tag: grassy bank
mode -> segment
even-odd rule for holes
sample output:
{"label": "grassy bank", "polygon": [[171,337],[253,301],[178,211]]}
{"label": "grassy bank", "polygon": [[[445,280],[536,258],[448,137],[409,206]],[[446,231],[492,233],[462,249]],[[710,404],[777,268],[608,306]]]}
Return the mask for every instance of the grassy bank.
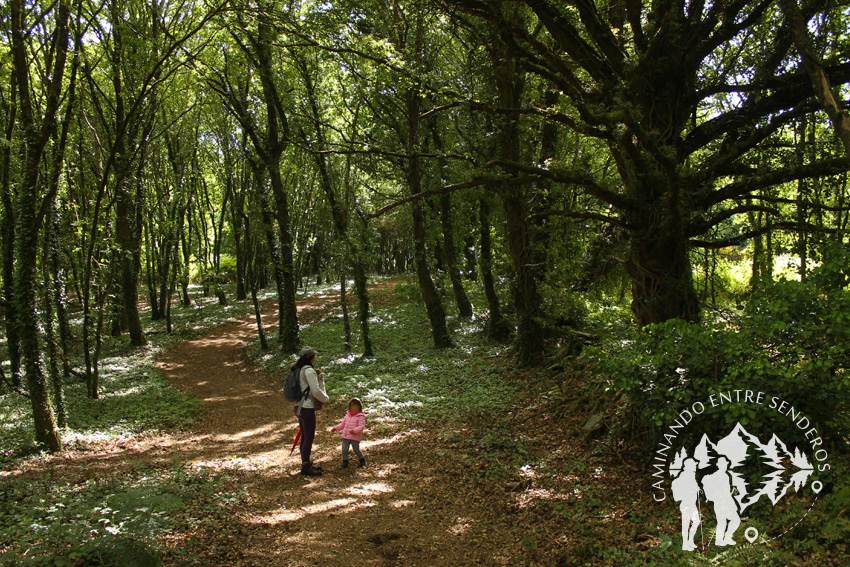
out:
{"label": "grassy bank", "polygon": [[[242,497],[226,475],[212,470],[194,468],[175,460],[165,467],[125,461],[105,475],[102,466],[75,466],[73,462],[47,465],[48,459],[34,444],[29,400],[14,392],[0,394],[0,565],[49,566],[115,565],[144,567],[162,564],[156,547],[173,532],[215,531],[226,518],[229,505]],[[143,311],[143,322],[149,345],[132,349],[123,338],[107,340],[100,363],[100,399],[88,399],[85,384],[78,379],[64,386],[68,425],[61,433],[66,447],[82,455],[107,455],[138,438],[189,427],[198,414],[198,402],[170,386],[155,365],[156,356],[177,342],[204,334],[217,325],[244,317],[250,306],[248,302],[232,302],[227,306],[219,305],[216,298],[205,298],[197,294],[191,307],[172,306],[173,334],[166,334],[165,321],[152,321],[148,310]],[[82,353],[76,345],[71,361],[81,373]],[[72,333],[79,338],[81,319],[72,319]],[[188,556],[183,559],[188,566],[196,562]],[[13,471],[18,466],[26,472]]]}

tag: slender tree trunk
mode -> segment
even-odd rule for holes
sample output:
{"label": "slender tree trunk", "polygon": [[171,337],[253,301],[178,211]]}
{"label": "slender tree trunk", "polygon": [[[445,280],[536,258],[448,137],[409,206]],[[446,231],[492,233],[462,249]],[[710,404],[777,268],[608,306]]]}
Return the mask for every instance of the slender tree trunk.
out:
{"label": "slender tree trunk", "polygon": [[[59,212],[57,206],[60,180],[67,145],[68,133],[75,103],[77,74],[80,62],[78,55],[74,57],[69,85],[69,93],[60,134],[54,144],[48,192],[51,196],[47,202],[46,230],[43,239],[42,263],[43,267],[45,318],[45,332],[48,351],[49,374],[53,388],[53,399],[56,410],[58,427],[63,428],[67,427],[67,412],[64,393],[64,385],[69,375],[67,362],[60,371],[58,361],[60,356],[67,361],[68,345],[70,330],[65,303],[65,268],[60,259],[61,247]],[[61,352],[57,352],[56,335],[57,326]],[[80,30],[75,39],[78,46],[81,41]],[[54,326],[54,313],[56,322]]]}
{"label": "slender tree trunk", "polygon": [[[343,242],[345,259],[351,264],[354,275],[356,292],[358,296],[359,318],[364,357],[374,356],[369,327],[370,307],[363,247],[356,237],[351,236],[348,215],[345,209],[339,205],[333,185],[324,153],[326,146],[319,107],[312,78],[305,62],[301,59],[300,64],[315,127],[318,152],[315,156],[320,176],[320,184],[330,205],[335,232]],[[350,327],[346,332],[346,345],[351,349]],[[345,292],[345,274],[343,270],[341,293]],[[347,306],[344,302],[345,324],[348,325]]]}
{"label": "slender tree trunk", "polygon": [[276,213],[280,246],[280,252],[278,256],[281,284],[281,292],[278,297],[279,313],[279,339],[280,345],[284,352],[296,352],[300,346],[299,325],[297,316],[295,276],[293,261],[293,247],[288,206],[288,195],[284,189],[279,167],[279,156],[278,161],[270,164],[269,170],[276,208]]}
{"label": "slender tree trunk", "polygon": [[188,235],[185,229],[181,231],[181,247],[183,255],[183,259],[180,280],[183,298],[183,306],[187,308],[191,306],[191,299],[189,295],[189,281],[190,269],[191,251],[190,247],[191,231],[191,225],[188,226]]}
{"label": "slender tree trunk", "polygon": [[56,247],[58,243],[57,232],[59,226],[54,199],[48,211],[48,229],[44,235],[42,252],[43,302],[44,310],[43,315],[44,333],[47,350],[48,373],[53,391],[53,402],[55,407],[58,428],[63,428],[67,426],[67,415],[64,394],[64,376],[59,367],[58,360],[59,356],[56,341],[57,335],[56,326],[53,315],[59,311],[58,303],[53,302],[62,295],[58,290],[60,279],[59,274],[51,273],[56,265]]}
{"label": "slender tree trunk", "polygon": [[[528,221],[530,210],[530,201],[537,197],[531,188],[512,185],[500,191],[506,222],[508,248],[511,255],[514,271],[512,290],[518,318],[517,333],[515,344],[517,357],[521,365],[541,364],[545,351],[544,336],[538,284],[545,266],[545,257],[542,253],[540,232],[536,226]],[[499,156],[509,162],[518,163],[522,160],[519,110],[524,88],[525,78],[516,61],[501,42],[496,40],[492,53],[498,105],[507,112],[500,117],[499,132]]]}
{"label": "slender tree trunk", "polygon": [[162,318],[166,318],[170,301],[169,288],[170,276],[172,268],[172,250],[174,247],[172,236],[173,228],[169,227],[164,235],[162,235],[162,242],[160,250],[160,267],[158,271],[159,279],[159,304],[160,314]]}
{"label": "slender tree trunk", "polygon": [[138,305],[139,300],[138,293],[139,274],[141,262],[141,227],[137,225],[142,211],[138,201],[142,200],[140,195],[131,189],[131,180],[125,178],[117,187],[116,214],[117,218],[116,227],[116,238],[119,245],[120,254],[121,272],[120,284],[122,305],[126,318],[127,327],[131,346],[143,346],[147,344],[142,325]]}
{"label": "slender tree trunk", "polygon": [[171,246],[169,254],[171,254],[170,262],[171,268],[168,274],[169,281],[167,295],[165,299],[165,307],[166,331],[168,335],[173,334],[172,313],[172,299],[176,289],[176,285],[178,269],[178,260],[177,256],[179,252],[177,244]]}
{"label": "slender tree trunk", "polygon": [[471,318],[473,314],[472,306],[464,289],[460,272],[457,266],[457,254],[454,239],[454,232],[451,211],[451,195],[447,193],[440,196],[441,219],[443,232],[443,251],[445,255],[446,266],[452,285],[459,315],[462,318]]}
{"label": "slender tree trunk", "polygon": [[299,326],[297,317],[295,275],[293,260],[294,249],[291,230],[288,197],[281,174],[280,163],[283,152],[288,142],[289,129],[280,94],[276,84],[270,49],[275,40],[275,29],[270,20],[273,9],[271,5],[263,2],[259,5],[257,35],[249,38],[252,54],[256,57],[266,115],[266,128],[264,142],[257,149],[269,176],[275,207],[278,246],[272,250],[278,288],[278,341],[283,352],[296,352],[300,346]]}
{"label": "slender tree trunk", "polygon": [[148,290],[148,294],[151,311],[151,318],[154,322],[159,320],[163,317],[160,310],[156,286],[156,278],[157,280],[156,267],[158,264],[158,260],[155,247],[154,247],[156,240],[151,237],[151,223],[148,219],[145,224],[144,232],[146,255],[145,253],[146,263],[146,275]]}
{"label": "slender tree trunk", "polygon": [[[751,288],[755,288],[762,280],[764,272],[765,255],[764,246],[764,236],[760,235],[753,239],[753,249],[751,271],[751,275],[749,284]],[[753,229],[757,230],[761,228],[763,221],[763,212],[759,210],[757,214],[751,210],[748,214],[748,219]],[[752,201],[748,200],[748,206]]]}
{"label": "slender tree trunk", "polygon": [[344,347],[348,353],[352,351],[352,338],[350,320],[347,302],[347,292],[346,288],[347,280],[347,276],[344,269],[342,270],[340,280],[340,291],[341,305],[343,317],[344,335]]}
{"label": "slender tree trunk", "polygon": [[229,170],[227,173],[226,189],[221,206],[221,209],[218,221],[218,229],[214,235],[215,239],[213,253],[213,261],[215,277],[214,285],[216,294],[225,294],[221,286],[222,281],[221,268],[221,241],[223,240],[225,216],[228,204],[228,199],[232,198],[233,182]]}
{"label": "slender tree trunk", "polygon": [[[11,143],[0,146],[2,154],[2,197],[3,211],[2,236],[3,256],[2,273],[4,296],[9,305],[16,305],[14,282],[15,230],[16,221],[13,190],[10,181],[11,159]],[[21,367],[20,344],[16,318],[14,310],[6,308],[4,312],[8,355],[10,360],[11,380],[14,386],[20,390],[23,386],[23,379]],[[13,135],[17,109],[17,82],[16,75],[14,72],[11,76],[11,83],[9,115],[5,131],[5,140],[11,140]]]}
{"label": "slender tree trunk", "polygon": [[486,332],[491,338],[502,341],[508,338],[511,332],[511,326],[502,315],[500,302],[496,292],[492,268],[492,255],[490,209],[490,205],[486,197],[480,197],[479,202],[479,218],[480,240],[479,265],[482,282],[489,309],[489,314],[486,326]]}
{"label": "slender tree trunk", "polygon": [[[110,333],[112,337],[120,337],[127,328],[127,313],[123,306],[123,295],[120,284],[117,280],[114,280],[109,291],[109,302],[111,306],[110,319]],[[116,249],[112,249],[110,256],[110,263],[114,265],[121,265],[121,257],[120,252]]]}
{"label": "slender tree trunk", "polygon": [[[451,281],[459,316],[468,319],[473,316],[473,309],[463,285],[461,274],[458,265],[458,256],[454,236],[454,229],[452,215],[451,193],[443,193],[439,199],[441,224],[443,235],[442,250],[447,272]],[[444,153],[443,141],[436,126],[436,121],[432,121],[431,132],[435,148],[439,153]],[[448,169],[447,159],[443,158],[440,161],[440,171],[445,173]],[[444,175],[440,174],[440,180],[445,184]]]}
{"label": "slender tree trunk", "polygon": [[[432,278],[427,255],[427,228],[424,205],[420,198],[411,203],[413,222],[414,256],[417,276],[431,327],[433,341],[436,348],[445,348],[453,346],[446,324],[446,313],[438,290]],[[404,94],[405,114],[407,129],[406,149],[408,154],[406,178],[411,196],[416,196],[422,192],[421,161],[419,155],[421,151],[421,88],[417,85],[410,85]],[[417,63],[421,62],[424,46],[424,14],[418,9],[412,54]]]}
{"label": "slender tree trunk", "polygon": [[[446,314],[440,295],[432,278],[428,263],[426,243],[427,239],[427,229],[424,206],[421,200],[416,200],[411,203],[413,222],[414,258],[418,280],[431,326],[433,342],[436,348],[445,348],[453,346],[446,324]],[[408,131],[408,153],[407,182],[411,195],[415,196],[421,193],[421,177],[419,152],[420,148],[420,97],[417,89],[411,87],[406,96]]]}
{"label": "slender tree trunk", "polygon": [[97,290],[96,299],[97,318],[94,336],[95,344],[93,352],[91,355],[91,372],[87,374],[87,394],[90,399],[95,400],[99,399],[99,364],[101,356],[103,340],[102,341],[105,315],[109,297],[105,290],[109,287],[115,278],[114,274],[114,270],[111,270],[108,283]]}
{"label": "slender tree trunk", "polygon": [[[52,276],[54,280],[54,294],[53,301],[56,312],[59,346],[62,357],[67,361],[69,354],[69,344],[73,338],[67,311],[67,285],[66,281],[67,271],[67,256],[63,254],[59,234],[59,215],[53,215],[53,224],[51,235],[52,241],[49,261],[52,269]],[[63,384],[70,380],[70,372],[67,364],[63,364]],[[60,414],[60,426],[65,426]]]}
{"label": "slender tree trunk", "polygon": [[256,272],[257,262],[257,248],[254,244],[254,237],[251,230],[249,217],[245,216],[245,238],[247,242],[247,248],[249,251],[247,275],[248,279],[248,284],[251,291],[251,296],[261,349],[265,351],[269,349],[269,345],[267,339],[262,319],[261,309],[258,299],[258,281]]}
{"label": "slender tree trunk", "polygon": [[[249,174],[241,176],[239,192],[235,194],[232,181],[228,179],[233,236],[235,244],[236,266],[236,301],[243,301],[247,298],[246,275],[246,249],[243,242],[244,226],[244,216],[245,196],[250,186],[254,185],[254,194],[258,195],[262,194],[261,187],[263,183],[261,166],[251,161]],[[220,257],[220,244],[217,242],[218,252]],[[222,223],[219,230],[223,229]]]}
{"label": "slender tree trunk", "polygon": [[[133,165],[132,149],[128,144],[128,140],[134,140],[133,136],[120,135],[116,140],[115,156],[116,202],[116,238],[120,252],[121,273],[119,283],[121,290],[121,303],[125,313],[131,346],[143,346],[147,344],[142,327],[138,305],[138,277],[141,261],[141,227],[137,225],[141,217],[141,211],[139,206],[140,188],[134,191],[134,182],[141,184],[141,173],[135,177],[131,172]],[[124,38],[121,32],[123,26],[118,24],[122,17],[117,7],[113,3],[111,16],[114,24],[112,30],[114,47],[113,58],[113,84],[115,100],[115,122],[119,129],[128,121],[124,100],[123,70],[118,66],[126,64]],[[143,169],[144,156],[140,156],[139,171]]]}

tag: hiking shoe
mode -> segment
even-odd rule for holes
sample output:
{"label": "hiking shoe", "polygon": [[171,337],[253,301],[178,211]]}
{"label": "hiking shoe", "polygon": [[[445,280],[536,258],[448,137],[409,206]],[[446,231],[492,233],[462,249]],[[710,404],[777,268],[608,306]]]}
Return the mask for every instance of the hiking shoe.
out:
{"label": "hiking shoe", "polygon": [[342,460],[341,468],[347,468],[349,463],[348,464],[348,460]]}
{"label": "hiking shoe", "polygon": [[299,474],[306,476],[321,476],[323,471],[319,468],[315,467],[312,464],[308,463],[306,464],[302,464],[301,473]]}
{"label": "hiking shoe", "polygon": [[359,461],[359,467],[363,467],[366,465],[366,461],[365,458],[361,458]]}

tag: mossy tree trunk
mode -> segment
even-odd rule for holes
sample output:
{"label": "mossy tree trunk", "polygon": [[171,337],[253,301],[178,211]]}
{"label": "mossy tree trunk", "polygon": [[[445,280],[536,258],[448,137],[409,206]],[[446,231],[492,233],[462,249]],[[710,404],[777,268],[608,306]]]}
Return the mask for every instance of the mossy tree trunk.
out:
{"label": "mossy tree trunk", "polygon": [[22,147],[22,169],[15,207],[15,263],[13,276],[15,304],[11,306],[16,315],[17,329],[19,333],[21,361],[31,402],[36,441],[48,450],[54,452],[62,450],[62,442],[55,417],[41,360],[42,349],[37,308],[39,234],[47,211],[55,196],[49,193],[49,185],[44,181],[41,168],[47,146],[57,133],[57,115],[62,98],[66,63],[70,37],[70,2],[62,0],[54,8],[55,25],[50,43],[52,47],[46,60],[50,73],[45,83],[40,86],[44,89],[43,108],[39,109],[35,107],[29,75],[25,30],[29,29],[23,0],[12,0],[10,6],[13,66],[21,115]]}
{"label": "mossy tree trunk", "polygon": [[[438,290],[433,280],[428,262],[427,243],[428,235],[424,205],[421,199],[416,199],[411,204],[413,224],[414,259],[417,276],[431,327],[434,346],[438,348],[444,348],[453,346],[446,323],[446,313]],[[419,195],[422,191],[421,153],[421,86],[415,83],[407,87],[404,94],[405,118],[407,129],[406,147],[408,156],[407,160],[406,179],[411,196]],[[415,66],[422,65],[424,42],[424,15],[420,9],[416,15],[416,20],[413,32],[413,40],[409,48]]]}
{"label": "mossy tree trunk", "polygon": [[[539,283],[545,270],[546,258],[542,240],[542,233],[536,223],[529,220],[535,202],[539,197],[536,186],[515,182],[507,184],[499,190],[506,222],[506,238],[513,266],[512,294],[517,314],[517,334],[515,340],[515,348],[518,361],[523,365],[541,364],[545,351],[544,332],[539,290]],[[497,119],[497,129],[499,138],[498,157],[505,163],[519,163],[523,156],[519,113],[525,87],[525,75],[518,60],[498,37],[494,37],[491,46],[491,54],[498,106],[504,111]],[[512,11],[504,17],[520,19],[519,11]]]}

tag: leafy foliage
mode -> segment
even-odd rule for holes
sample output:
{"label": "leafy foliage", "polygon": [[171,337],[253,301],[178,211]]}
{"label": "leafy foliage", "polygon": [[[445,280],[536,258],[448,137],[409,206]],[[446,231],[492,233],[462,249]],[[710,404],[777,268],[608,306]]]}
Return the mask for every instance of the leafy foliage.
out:
{"label": "leafy foliage", "polygon": [[[636,340],[594,353],[596,363],[613,388],[628,395],[640,424],[658,434],[663,426],[672,422],[680,411],[721,392],[752,390],[765,393],[767,408],[772,396],[786,401],[810,419],[822,436],[840,444],[848,425],[847,409],[850,398],[850,355],[845,347],[850,337],[850,291],[843,287],[842,271],[828,263],[816,271],[808,282],[788,281],[768,282],[741,300],[740,310],[720,314],[715,320],[699,324],[673,320],[651,326]],[[714,425],[717,431],[726,430],[735,423],[763,425],[770,415],[753,411],[752,404],[737,396],[733,403],[724,405],[722,409],[707,407],[706,416],[718,415]],[[781,427],[792,427],[787,420],[778,420],[773,426],[781,437]]]}
{"label": "leafy foliage", "polygon": [[240,498],[239,494],[226,488],[229,478],[205,469],[191,469],[179,463],[168,469],[140,469],[124,472],[91,471],[90,479],[59,481],[46,477],[5,477],[0,484],[0,543],[0,564],[13,566],[76,567],[102,565],[125,565],[139,567],[150,567],[163,564],[156,550],[158,538],[174,529],[187,529],[225,514],[229,506]]}
{"label": "leafy foliage", "polygon": [[[215,298],[195,297],[192,307],[174,307],[173,312],[173,334],[162,333],[162,322],[150,321],[147,311],[143,315],[144,330],[152,342],[146,349],[135,349],[126,345],[126,339],[119,338],[104,344],[105,355],[100,364],[100,399],[92,400],[87,395],[85,384],[78,382],[66,384],[64,390],[68,416],[68,425],[62,436],[69,445],[87,445],[96,446],[119,438],[162,429],[183,427],[192,422],[197,415],[198,407],[197,402],[167,384],[154,364],[154,357],[164,348],[178,341],[203,334],[211,328],[244,314],[247,306],[238,302],[225,306],[218,305]],[[28,400],[14,393],[0,395],[0,464],[5,464],[24,454],[39,451],[35,445],[30,420],[31,410]]]}
{"label": "leafy foliage", "polygon": [[[467,419],[471,416],[486,416],[514,398],[517,389],[501,378],[502,370],[492,367],[491,359],[505,352],[505,347],[488,342],[476,323],[450,320],[457,346],[453,349],[437,350],[427,341],[429,333],[423,307],[409,297],[413,286],[403,280],[391,290],[377,293],[374,299],[376,305],[385,305],[376,309],[370,322],[374,343],[379,354],[373,358],[363,358],[349,353],[343,346],[343,325],[341,316],[334,314],[303,327],[302,336],[305,342],[319,351],[318,365],[327,373],[326,386],[333,399],[362,398],[364,409],[392,420],[438,419],[442,420]],[[292,357],[279,353],[263,356],[263,363],[271,368],[288,369]],[[254,355],[260,355],[259,345],[254,345]],[[285,372],[281,369],[278,379],[283,380]]]}

